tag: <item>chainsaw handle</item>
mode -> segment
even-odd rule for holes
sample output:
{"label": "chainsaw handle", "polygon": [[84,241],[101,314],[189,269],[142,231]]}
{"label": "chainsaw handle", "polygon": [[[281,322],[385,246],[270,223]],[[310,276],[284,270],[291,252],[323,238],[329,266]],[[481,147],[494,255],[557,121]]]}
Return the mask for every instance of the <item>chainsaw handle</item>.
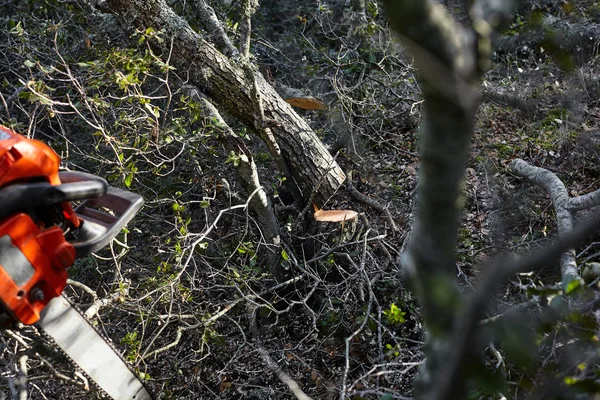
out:
{"label": "chainsaw handle", "polygon": [[102,183],[106,187],[108,187],[107,181],[101,177],[91,174],[78,171],[63,170],[59,171],[60,182],[64,184],[66,183],[83,182],[88,181]]}
{"label": "chainsaw handle", "polygon": [[66,183],[54,186],[46,182],[28,183],[19,183],[10,185],[5,187],[0,190],[0,220],[19,211],[35,207],[51,205],[76,200],[82,200],[103,195],[107,189],[107,183],[103,179],[90,181]]}
{"label": "chainsaw handle", "polygon": [[74,246],[76,253],[76,258],[84,257],[101,249],[107,245],[137,213],[143,204],[143,197],[128,191],[109,186],[107,192],[102,196],[86,200],[75,209],[76,214],[81,219],[82,223],[78,230],[75,240],[68,240]]}

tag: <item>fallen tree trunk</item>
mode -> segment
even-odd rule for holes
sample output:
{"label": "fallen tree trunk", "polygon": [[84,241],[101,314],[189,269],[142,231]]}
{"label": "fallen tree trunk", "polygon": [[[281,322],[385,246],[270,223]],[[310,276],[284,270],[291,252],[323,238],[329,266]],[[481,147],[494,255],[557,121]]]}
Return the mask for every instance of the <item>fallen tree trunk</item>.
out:
{"label": "fallen tree trunk", "polygon": [[[96,7],[104,12],[115,14],[125,24],[143,31],[151,27],[157,32],[162,32],[162,41],[151,39],[151,46],[165,60],[170,58],[170,62],[184,75],[224,111],[235,117],[249,127],[254,127],[256,118],[252,93],[253,83],[248,78],[239,60],[228,58],[220,52],[200,34],[193,30],[185,20],[173,12],[164,0],[101,0],[96,2]],[[281,154],[286,163],[293,184],[297,186],[304,200],[308,200],[314,190],[318,187],[314,200],[321,205],[332,196],[345,180],[344,173],[308,124],[277,93],[261,74],[256,73],[256,81],[266,120],[262,122],[267,124],[281,150]],[[285,175],[287,171],[280,171]]]}

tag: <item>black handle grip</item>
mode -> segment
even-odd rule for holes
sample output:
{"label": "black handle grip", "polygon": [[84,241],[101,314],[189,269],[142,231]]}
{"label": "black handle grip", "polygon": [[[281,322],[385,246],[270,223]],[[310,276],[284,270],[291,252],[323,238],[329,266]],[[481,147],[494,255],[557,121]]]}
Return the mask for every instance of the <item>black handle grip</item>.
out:
{"label": "black handle grip", "polygon": [[54,186],[46,182],[18,183],[9,185],[0,189],[0,219],[21,211],[34,207],[47,206],[75,200],[83,200],[100,196],[106,193],[108,186],[105,180],[88,174],[69,172],[65,173],[61,171],[60,176],[62,184]]}

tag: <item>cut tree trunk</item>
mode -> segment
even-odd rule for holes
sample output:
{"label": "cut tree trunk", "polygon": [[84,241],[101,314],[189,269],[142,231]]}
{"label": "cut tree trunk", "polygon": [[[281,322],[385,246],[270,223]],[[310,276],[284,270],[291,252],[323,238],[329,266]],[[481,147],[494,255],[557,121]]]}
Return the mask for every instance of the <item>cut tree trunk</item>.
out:
{"label": "cut tree trunk", "polygon": [[[152,47],[165,61],[169,59],[180,75],[185,76],[224,111],[235,117],[249,127],[254,127],[255,117],[253,99],[251,92],[253,84],[247,77],[239,61],[225,56],[220,52],[200,34],[193,30],[185,20],[173,12],[164,0],[101,0],[96,3],[97,9],[117,15],[123,23],[141,30],[152,28],[157,32],[162,31],[163,41],[151,40]],[[257,73],[257,82],[266,120],[280,148],[293,182],[298,188],[304,200],[308,200],[314,190],[319,187],[313,201],[321,205],[332,196],[345,180],[344,173],[308,124],[277,93],[261,74]]]}

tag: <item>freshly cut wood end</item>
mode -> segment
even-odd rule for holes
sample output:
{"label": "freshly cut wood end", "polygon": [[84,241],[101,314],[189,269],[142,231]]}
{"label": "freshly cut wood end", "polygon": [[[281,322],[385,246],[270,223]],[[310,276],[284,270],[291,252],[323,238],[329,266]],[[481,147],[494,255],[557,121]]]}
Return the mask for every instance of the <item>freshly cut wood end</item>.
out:
{"label": "freshly cut wood end", "polygon": [[293,106],[303,109],[308,110],[323,110],[327,108],[326,104],[319,100],[315,98],[311,97],[304,97],[300,98],[288,98],[284,100]]}
{"label": "freshly cut wood end", "polygon": [[314,214],[315,220],[323,222],[341,222],[351,220],[356,218],[358,214],[356,211],[350,210],[317,210]]}

